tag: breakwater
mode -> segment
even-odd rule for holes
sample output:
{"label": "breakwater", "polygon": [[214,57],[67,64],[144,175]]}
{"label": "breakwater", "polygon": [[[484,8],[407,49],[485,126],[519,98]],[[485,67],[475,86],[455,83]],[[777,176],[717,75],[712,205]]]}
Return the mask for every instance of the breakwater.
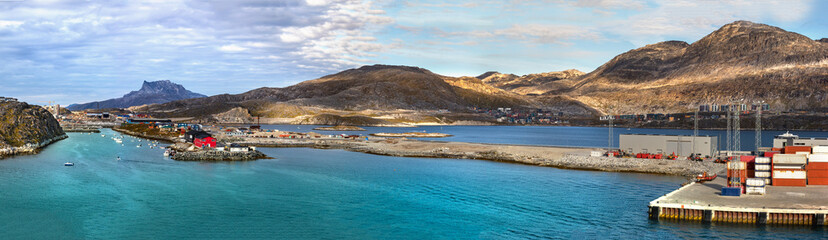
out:
{"label": "breakwater", "polygon": [[632,172],[689,176],[693,176],[706,171],[712,173],[720,172],[726,169],[724,165],[711,162],[701,162],[682,160],[668,160],[598,157],[589,157],[589,152],[595,149],[585,148],[551,147],[539,146],[511,145],[453,142],[422,141],[403,139],[361,140],[327,139],[267,139],[245,138],[235,143],[246,146],[269,147],[305,147],[321,149],[343,149],[349,151],[380,155],[402,157],[451,158],[484,160],[561,168],[574,169],[619,172]]}
{"label": "breakwater", "polygon": [[190,152],[186,151],[182,152],[175,152],[170,158],[174,160],[183,161],[249,161],[261,159],[268,159],[269,157],[262,153],[258,151],[254,150],[247,152],[231,152],[223,151],[205,150],[200,151],[196,151]]}
{"label": "breakwater", "polygon": [[176,139],[171,137],[167,137],[152,135],[131,131],[124,129],[116,127],[111,128],[115,131],[132,136],[162,141],[171,143],[176,141]]}

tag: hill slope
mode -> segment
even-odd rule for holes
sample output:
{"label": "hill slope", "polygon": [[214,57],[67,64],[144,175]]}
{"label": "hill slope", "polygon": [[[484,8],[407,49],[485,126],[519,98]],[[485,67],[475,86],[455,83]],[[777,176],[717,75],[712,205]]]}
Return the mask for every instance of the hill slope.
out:
{"label": "hill slope", "polygon": [[590,73],[575,79],[570,86],[554,86],[546,93],[567,95],[601,111],[615,113],[682,112],[693,108],[697,105],[713,103],[724,104],[735,99],[741,99],[745,102],[766,101],[776,110],[828,108],[828,44],[810,39],[802,35],[771,26],[744,21],[738,21],[727,25],[691,44],[678,41],[662,42],[631,50],[619,55]]}
{"label": "hill slope", "polygon": [[104,101],[70,105],[66,108],[73,111],[77,110],[90,109],[119,108],[125,108],[149,104],[164,103],[178,100],[196,98],[206,97],[205,95],[192,92],[186,89],[181,85],[173,83],[168,80],[162,80],[160,81],[150,82],[144,81],[141,89],[137,91],[133,91],[120,98],[110,99]]}
{"label": "hill slope", "polygon": [[41,107],[27,104],[27,103],[13,101],[11,102],[0,102],[0,156],[7,154],[4,150],[12,147],[33,150],[66,136],[59,124],[49,112]]}

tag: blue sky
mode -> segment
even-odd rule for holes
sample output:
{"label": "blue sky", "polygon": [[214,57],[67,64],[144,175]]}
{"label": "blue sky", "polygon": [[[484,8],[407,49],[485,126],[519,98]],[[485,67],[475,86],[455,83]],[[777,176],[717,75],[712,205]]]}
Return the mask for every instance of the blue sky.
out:
{"label": "blue sky", "polygon": [[0,0],[0,96],[13,96],[33,104],[55,101],[63,105],[118,97],[141,86],[142,81],[169,79],[193,91],[209,95],[243,92],[260,87],[282,87],[367,64],[386,64],[418,66],[448,76],[475,76],[487,71],[524,74],[574,69],[589,72],[620,53],[649,44],[667,40],[680,40],[692,43],[723,25],[738,20],[746,20],[773,25],[816,39],[828,37],[827,1],[669,1],[665,0],[497,1],[292,0],[282,1],[243,0],[239,1],[58,1]]}

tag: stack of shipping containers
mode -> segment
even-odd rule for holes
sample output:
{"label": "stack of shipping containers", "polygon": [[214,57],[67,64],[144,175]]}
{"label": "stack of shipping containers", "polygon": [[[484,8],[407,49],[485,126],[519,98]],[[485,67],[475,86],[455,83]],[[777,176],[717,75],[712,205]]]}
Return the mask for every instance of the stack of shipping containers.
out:
{"label": "stack of shipping containers", "polygon": [[746,166],[745,162],[739,161],[729,161],[727,164],[727,187],[723,187],[721,193],[722,196],[740,196],[741,193],[745,191],[744,185],[746,172]]}
{"label": "stack of shipping containers", "polygon": [[767,185],[771,184],[771,157],[756,157],[754,163],[754,177],[760,179]]}
{"label": "stack of shipping containers", "polygon": [[787,150],[785,154],[774,154],[772,158],[772,182],[773,186],[807,186],[807,174],[804,166],[807,164],[807,155],[801,154],[787,154]]}
{"label": "stack of shipping containers", "polygon": [[808,185],[828,185],[828,146],[814,146],[812,150],[814,152],[809,156],[809,160],[807,168]]}

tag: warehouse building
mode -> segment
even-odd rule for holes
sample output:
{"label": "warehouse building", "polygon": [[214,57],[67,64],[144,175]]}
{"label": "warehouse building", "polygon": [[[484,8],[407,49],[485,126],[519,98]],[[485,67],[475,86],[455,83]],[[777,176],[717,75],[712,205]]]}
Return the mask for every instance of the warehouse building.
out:
{"label": "warehouse building", "polygon": [[692,153],[697,153],[703,156],[714,156],[717,152],[717,138],[712,136],[699,136],[695,137],[695,151],[693,147],[694,136],[668,135],[655,135],[633,134],[623,134],[619,137],[620,144],[619,146],[620,150],[630,153],[644,153],[663,154],[668,155],[674,153],[680,156],[688,156]]}
{"label": "warehouse building", "polygon": [[828,138],[801,138],[797,135],[792,134],[788,132],[787,133],[776,136],[773,141],[773,148],[783,148],[787,146],[828,146]]}

